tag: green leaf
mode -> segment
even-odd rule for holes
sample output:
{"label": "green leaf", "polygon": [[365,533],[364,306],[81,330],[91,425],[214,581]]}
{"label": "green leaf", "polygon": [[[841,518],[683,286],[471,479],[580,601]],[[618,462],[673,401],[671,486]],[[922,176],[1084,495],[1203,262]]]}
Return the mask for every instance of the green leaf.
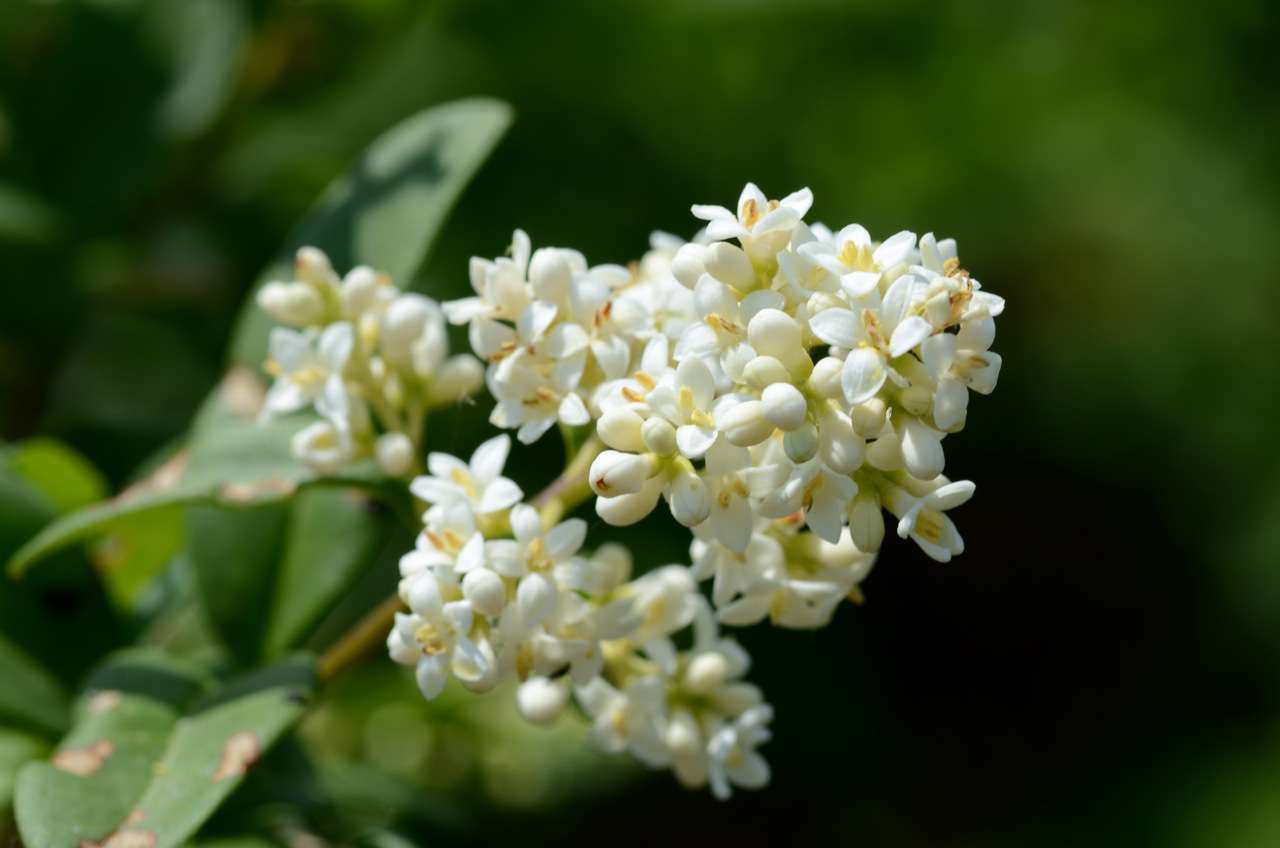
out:
{"label": "green leaf", "polygon": [[[261,279],[285,274],[297,246],[314,244],[327,250],[339,268],[368,263],[408,283],[424,260],[450,208],[510,123],[510,108],[496,100],[470,99],[437,106],[405,120],[377,139],[350,172],[331,185],[289,240],[283,256]],[[264,356],[271,322],[249,301],[241,317],[232,349],[232,359],[248,367],[233,369],[200,411],[189,445],[147,479],[114,498],[71,513],[48,525],[11,558],[8,570],[19,575],[36,561],[77,542],[118,530],[126,517],[167,506],[219,502],[248,503],[291,496],[298,488],[318,482],[376,487],[382,480],[370,462],[341,477],[321,479],[290,458],[289,440],[309,419],[297,415],[261,425],[254,418],[263,390],[256,370]],[[119,578],[129,595],[146,579],[148,568]]]}
{"label": "green leaf", "polygon": [[32,484],[58,512],[66,512],[86,506],[105,497],[107,493],[107,484],[102,475],[81,456],[56,440],[45,438],[36,438],[21,442],[10,449],[8,460],[14,472]]}
{"label": "green leaf", "polygon": [[[289,238],[285,255],[260,280],[288,276],[293,254],[299,246],[314,245],[326,250],[336,268],[345,269],[364,263],[390,275],[404,289],[423,263],[445,219],[464,188],[510,124],[511,109],[501,101],[469,98],[428,109],[398,124],[375,141],[348,174],[330,186],[310,214]],[[232,347],[233,360],[256,369],[264,359],[271,321],[250,299],[243,310]]]}
{"label": "green leaf", "polygon": [[11,805],[17,773],[22,766],[30,761],[43,758],[49,745],[39,739],[16,731],[0,728],[0,822],[6,817]]}
{"label": "green leaf", "polygon": [[5,639],[0,636],[0,719],[47,733],[59,733],[66,727],[69,717],[67,699],[57,682],[37,664]]}
{"label": "green leaf", "polygon": [[357,490],[318,488],[305,490],[290,502],[270,504],[249,509],[200,505],[189,510],[190,551],[208,619],[232,653],[244,663],[280,656],[299,644],[321,617],[374,561],[388,536],[384,512],[367,495]]}
{"label": "green leaf", "polygon": [[76,848],[86,841],[100,842],[122,833],[156,848],[178,845],[191,836],[239,784],[249,768],[300,715],[315,681],[311,661],[297,658],[266,669],[200,697],[207,686],[195,672],[153,657],[148,663],[129,657],[109,663],[92,681],[78,708],[79,720],[48,762],[29,763],[19,774],[15,798],[16,817],[23,840],[31,848]]}
{"label": "green leaf", "polygon": [[276,572],[288,527],[289,509],[286,503],[275,503],[248,509],[200,504],[188,509],[189,548],[200,598],[210,626],[235,657],[245,663],[252,663],[260,657]]}
{"label": "green leaf", "polygon": [[294,502],[288,545],[281,567],[265,647],[267,656],[279,656],[298,645],[324,614],[376,559],[389,533],[376,504],[362,491],[349,490],[313,490],[303,493]]}

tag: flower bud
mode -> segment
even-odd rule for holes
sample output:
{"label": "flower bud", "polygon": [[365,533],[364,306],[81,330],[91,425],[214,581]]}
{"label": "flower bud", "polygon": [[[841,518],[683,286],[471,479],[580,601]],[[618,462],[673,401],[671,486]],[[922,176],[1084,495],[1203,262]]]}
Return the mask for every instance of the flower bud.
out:
{"label": "flower bud", "polygon": [[447,406],[474,395],[483,386],[484,374],[484,366],[474,357],[468,354],[459,354],[448,359],[432,377],[428,393],[428,403],[433,406]]}
{"label": "flower bud", "polygon": [[673,276],[684,286],[689,289],[694,289],[702,275],[707,272],[704,260],[707,253],[707,247],[701,244],[691,243],[686,243],[679,248],[672,259],[671,268]]}
{"label": "flower bud", "polygon": [[674,426],[663,418],[649,418],[643,424],[641,430],[642,439],[646,447],[657,456],[671,456],[676,452],[677,448],[676,432]]}
{"label": "flower bud", "polygon": [[713,651],[698,654],[693,657],[685,671],[683,682],[685,688],[693,694],[702,695],[712,692],[724,683],[728,674],[728,662],[722,654]]}
{"label": "flower bud", "polygon": [[572,281],[573,271],[570,261],[571,254],[567,251],[559,248],[540,248],[532,254],[529,267],[529,279],[536,297],[551,303],[558,303],[567,298]]}
{"label": "flower bud", "polygon": [[807,403],[801,392],[794,386],[789,383],[779,382],[767,386],[762,393],[761,399],[765,416],[773,426],[786,431],[794,430],[804,423],[807,411]]}
{"label": "flower bud", "polygon": [[748,447],[761,443],[773,433],[774,426],[765,416],[763,402],[752,400],[735,405],[723,415],[719,423],[721,431],[731,444],[741,447]]}
{"label": "flower bud", "polygon": [[819,442],[817,429],[811,424],[806,424],[785,434],[783,441],[784,450],[788,458],[794,463],[801,464],[812,459],[817,450]]}
{"label": "flower bud", "polygon": [[641,432],[645,422],[637,412],[627,407],[615,407],[604,412],[597,422],[597,432],[601,439],[608,447],[621,451],[636,453],[643,452],[646,448]]}
{"label": "flower bud", "polygon": [[388,432],[378,438],[375,445],[375,453],[378,465],[382,472],[391,477],[398,478],[407,475],[412,468],[414,457],[414,451],[412,442],[408,436],[399,432]]}
{"label": "flower bud", "polygon": [[910,417],[906,422],[902,431],[901,447],[903,459],[909,473],[914,477],[921,480],[931,480],[941,474],[945,465],[945,460],[940,435],[918,420]]}
{"label": "flower bud", "polygon": [[679,474],[672,482],[669,496],[672,515],[684,527],[693,527],[703,522],[710,514],[711,499],[704,482],[698,475],[689,472]]}
{"label": "flower bud", "polygon": [[827,356],[816,363],[808,379],[808,385],[810,389],[820,396],[830,399],[842,398],[843,394],[841,379],[844,362],[836,357]]}
{"label": "flower bud", "polygon": [[761,703],[763,699],[761,692],[755,685],[744,682],[740,682],[723,686],[713,694],[713,702],[716,709],[724,714],[737,715],[744,711]]}
{"label": "flower bud", "polygon": [[878,397],[874,397],[853,407],[850,414],[852,425],[855,431],[865,439],[876,438],[884,428],[887,411],[887,407],[883,400]]}
{"label": "flower bud", "polygon": [[782,382],[789,382],[790,374],[777,358],[770,356],[757,356],[748,362],[743,372],[743,377],[746,382],[755,387],[761,389],[772,384]]}
{"label": "flower bud", "polygon": [[540,624],[554,612],[558,596],[555,586],[546,576],[538,573],[531,573],[522,577],[517,587],[516,598],[520,614],[526,625],[534,627]]}
{"label": "flower bud", "polygon": [[436,607],[440,601],[440,589],[435,575],[429,571],[422,571],[403,582],[402,597],[411,610],[418,612]]}
{"label": "flower bud", "polygon": [[462,590],[465,597],[477,612],[492,618],[500,615],[507,604],[506,588],[500,576],[487,568],[474,568],[466,573],[462,581]]}
{"label": "flower bud", "polygon": [[704,264],[707,272],[721,282],[741,291],[747,291],[755,287],[755,273],[750,260],[742,249],[727,242],[715,242],[707,248],[704,258]]}
{"label": "flower bud", "polygon": [[283,324],[301,327],[310,326],[322,323],[326,312],[324,300],[315,289],[303,283],[269,282],[260,289],[256,299],[259,306],[273,318]]}
{"label": "flower bud", "polygon": [[351,320],[357,318],[377,305],[382,287],[375,271],[367,266],[358,266],[347,273],[342,282],[340,293],[343,315]]}
{"label": "flower bud", "polygon": [[589,471],[589,482],[592,489],[596,494],[609,498],[638,492],[653,473],[653,460],[649,454],[640,454],[609,450],[605,450],[594,459]]}
{"label": "flower bud", "polygon": [[434,309],[434,303],[422,295],[412,294],[405,294],[397,297],[389,304],[383,317],[381,329],[381,350],[384,357],[393,364],[399,364],[408,361],[413,343],[421,336]]}
{"label": "flower bud", "polygon": [[899,400],[905,410],[913,415],[922,416],[929,414],[932,406],[933,394],[929,388],[923,385],[916,384],[908,387],[900,393]]}
{"label": "flower bud", "polygon": [[681,708],[674,711],[667,725],[664,741],[668,749],[678,757],[694,757],[703,751],[705,744],[696,720],[687,709]]}
{"label": "flower bud", "polygon": [[651,478],[640,491],[615,497],[597,497],[596,506],[597,514],[611,526],[628,526],[642,520],[654,509],[661,494],[661,486],[658,478]]}
{"label": "flower bud", "polygon": [[751,319],[748,326],[748,337],[751,345],[758,354],[774,357],[780,361],[794,377],[801,379],[807,378],[813,367],[812,361],[803,348],[800,325],[789,315],[779,309],[765,308],[756,313]]}
{"label": "flower bud", "polygon": [[516,695],[516,700],[519,711],[524,718],[534,724],[545,725],[551,723],[563,712],[568,700],[568,690],[566,684],[543,677],[531,677],[519,686]]}
{"label": "flower bud", "polygon": [[885,526],[878,497],[874,493],[860,491],[851,504],[849,511],[849,526],[852,539],[859,550],[870,553],[878,551],[885,535]]}
{"label": "flower bud", "polygon": [[298,280],[320,289],[324,289],[333,285],[337,282],[337,276],[326,254],[317,248],[309,246],[304,246],[298,250],[295,256],[295,270]]}
{"label": "flower bud", "polygon": [[820,452],[824,463],[833,470],[845,474],[849,474],[861,467],[865,459],[866,453],[865,441],[854,430],[848,417],[833,410],[822,422],[820,433]]}

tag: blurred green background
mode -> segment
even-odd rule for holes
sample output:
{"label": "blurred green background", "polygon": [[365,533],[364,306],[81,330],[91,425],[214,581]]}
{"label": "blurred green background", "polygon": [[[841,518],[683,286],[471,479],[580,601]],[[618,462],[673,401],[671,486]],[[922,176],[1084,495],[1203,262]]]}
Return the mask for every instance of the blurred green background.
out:
{"label": "blurred green background", "polygon": [[[80,450],[117,487],[181,432],[221,372],[232,321],[251,284],[312,200],[380,132],[415,110],[459,96],[494,95],[515,105],[516,123],[447,226],[426,271],[437,297],[463,293],[467,256],[500,254],[519,225],[539,244],[574,245],[598,262],[637,258],[653,229],[692,234],[691,202],[730,203],[748,179],[775,197],[807,184],[817,196],[812,217],[835,226],[858,220],[880,237],[905,228],[956,236],[966,268],[1009,302],[996,343],[1006,362],[997,394],[974,402],[967,431],[947,441],[948,473],[978,481],[978,497],[956,515],[969,550],[944,568],[904,544],[889,544],[865,587],[868,600],[819,633],[747,631],[758,680],[777,707],[773,787],[723,804],[585,750],[579,726],[537,732],[516,727],[501,697],[423,705],[405,676],[384,662],[342,682],[336,697],[270,762],[283,775],[300,758],[315,781],[277,780],[276,805],[305,812],[275,833],[320,834],[338,813],[387,824],[416,844],[525,840],[754,844],[1278,846],[1280,841],[1280,370],[1275,369],[1280,217],[1280,14],[1267,0],[1162,7],[1138,2],[887,3],[650,0],[644,3],[187,0],[5,0],[0,7],[0,428],[5,441],[49,434]],[[108,639],[88,615],[49,639],[74,660],[77,644]],[[682,555],[675,530],[646,545],[642,566]],[[439,447],[467,450],[477,440],[461,425],[438,429]],[[533,482],[540,463],[526,455],[515,476]]]}

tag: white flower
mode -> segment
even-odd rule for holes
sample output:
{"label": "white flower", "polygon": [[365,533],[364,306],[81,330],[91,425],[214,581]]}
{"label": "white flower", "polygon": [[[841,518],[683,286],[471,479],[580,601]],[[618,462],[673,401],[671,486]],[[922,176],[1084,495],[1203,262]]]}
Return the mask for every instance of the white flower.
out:
{"label": "white flower", "polygon": [[[541,321],[545,318],[521,322],[520,338],[538,339],[515,349],[510,355],[503,355],[488,368],[487,383],[497,403],[490,418],[491,424],[506,429],[518,429],[517,438],[523,443],[532,443],[558,422],[576,427],[592,420],[583,400],[576,390],[584,368],[587,345],[586,333],[577,324],[561,324],[542,337]],[[476,351],[483,356],[484,346],[479,346]],[[525,314],[533,315],[535,306]]]}
{"label": "white flower", "polygon": [[949,562],[953,556],[961,554],[964,549],[963,541],[954,524],[945,512],[965,503],[972,497],[976,486],[970,481],[948,482],[940,476],[931,489],[916,495],[902,487],[895,487],[890,490],[886,506],[899,520],[897,531],[900,537],[913,539],[927,555],[940,562]]}
{"label": "white flower", "polygon": [[490,540],[486,546],[487,558],[496,572],[505,576],[519,579],[516,597],[525,627],[535,627],[555,611],[558,602],[559,588],[554,577],[555,568],[578,552],[585,538],[587,524],[581,519],[571,518],[545,531],[536,509],[523,503],[512,508],[510,518],[514,540]]}
{"label": "white flower", "polygon": [[779,201],[769,201],[755,184],[747,183],[740,195],[735,212],[721,206],[711,205],[693,205],[690,210],[695,217],[708,222],[706,230],[707,237],[714,240],[737,239],[754,262],[771,262],[789,239],[792,229],[799,224],[812,205],[812,192],[807,188],[791,193]]}
{"label": "white flower", "polygon": [[457,501],[467,502],[477,515],[486,515],[507,509],[519,501],[524,494],[516,484],[501,474],[510,450],[510,438],[504,434],[493,438],[480,445],[473,454],[468,464],[445,453],[431,453],[428,457],[429,475],[416,477],[409,488],[415,496],[426,502],[438,505],[447,505]]}
{"label": "white flower", "polygon": [[937,383],[932,410],[935,424],[943,430],[950,431],[963,425],[968,403],[968,389],[986,395],[994,390],[1002,361],[1000,356],[989,350],[995,334],[994,320],[985,318],[964,323],[957,334],[941,333],[930,337],[921,344],[922,360]]}
{"label": "white flower", "polygon": [[478,317],[515,321],[523,312],[533,297],[526,278],[531,248],[529,237],[524,231],[517,229],[513,234],[510,257],[502,257],[491,261],[473,256],[470,266],[470,282],[477,295],[443,304],[443,308],[450,322],[456,324],[466,324]]}
{"label": "white flower", "polygon": [[628,751],[640,761],[651,767],[662,767],[670,762],[670,754],[662,739],[661,727],[664,721],[665,701],[665,685],[661,679],[654,677],[644,677],[627,684],[622,690],[617,689],[602,678],[595,678],[590,683],[576,688],[575,696],[593,722],[592,739],[601,749],[613,753]]}
{"label": "white flower", "polygon": [[822,341],[848,352],[842,374],[842,385],[846,401],[853,406],[874,397],[890,375],[901,385],[906,381],[891,368],[891,361],[913,349],[933,333],[933,327],[921,316],[908,314],[915,291],[922,284],[914,277],[903,275],[891,285],[879,310],[865,308],[859,313],[843,308],[826,309],[815,314],[810,320],[810,330]]}
{"label": "white flower", "polygon": [[710,761],[709,777],[713,793],[717,798],[726,799],[732,795],[732,785],[750,789],[759,789],[768,784],[770,777],[768,764],[755,748],[772,738],[768,726],[773,716],[772,706],[761,704],[746,711],[736,719],[715,732],[708,746]]}
{"label": "white flower", "polygon": [[694,306],[700,320],[689,325],[681,335],[674,353],[676,360],[681,361],[689,357],[713,358],[724,373],[733,379],[738,379],[747,363],[753,358],[754,352],[748,343],[747,326],[760,310],[782,306],[782,296],[770,290],[760,290],[750,293],[740,301],[729,286],[708,274],[700,279],[694,291]]}
{"label": "white flower", "polygon": [[263,409],[264,417],[294,412],[314,403],[322,394],[331,379],[341,380],[341,374],[351,355],[354,341],[351,324],[339,321],[320,332],[309,330],[301,332],[275,327],[270,334],[267,370],[277,377],[267,394]]}
{"label": "white flower", "polygon": [[702,476],[711,500],[710,514],[703,526],[709,535],[733,551],[746,551],[752,532],[753,514],[749,499],[750,491],[745,480],[744,472],[750,464],[750,455],[746,449],[734,446],[722,438],[717,441],[707,453]]}
{"label": "white flower", "polygon": [[403,661],[412,659],[419,688],[425,698],[432,699],[439,695],[451,674],[465,684],[476,685],[485,680],[493,663],[492,654],[470,637],[473,621],[471,604],[464,600],[447,602],[441,597],[436,575],[424,573],[413,578],[403,593],[412,610],[411,614],[397,614],[393,634],[389,640],[393,657]]}

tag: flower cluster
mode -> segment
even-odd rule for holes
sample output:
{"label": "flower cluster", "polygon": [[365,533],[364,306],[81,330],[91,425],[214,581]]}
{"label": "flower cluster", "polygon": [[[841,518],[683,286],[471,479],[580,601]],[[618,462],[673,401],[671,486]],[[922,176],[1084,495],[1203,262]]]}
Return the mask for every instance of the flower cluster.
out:
{"label": "flower cluster", "polygon": [[267,418],[311,407],[321,418],[297,433],[291,446],[295,457],[322,472],[331,474],[357,459],[373,456],[384,473],[403,478],[414,470],[426,412],[472,395],[482,387],[482,365],[468,353],[450,357],[445,321],[438,303],[422,295],[399,292],[388,277],[362,265],[339,278],[324,252],[306,246],[296,253],[294,281],[270,281],[257,293],[258,306],[284,326],[271,330],[267,369],[275,378],[261,413]]}
{"label": "flower cluster", "polygon": [[[649,766],[670,768],[687,786],[711,785],[718,796],[728,796],[731,784],[757,788],[768,780],[768,767],[754,748],[766,739],[771,710],[755,687],[742,681],[750,661],[738,643],[720,636],[715,618],[688,568],[674,564],[632,579],[630,553],[618,545],[603,545],[588,557],[580,553],[588,527],[577,517],[548,526],[514,483],[501,475],[511,442],[504,434],[482,444],[468,462],[438,452],[428,455],[429,474],[412,481],[412,494],[429,504],[415,549],[401,558],[400,596],[410,612],[398,614],[387,643],[393,660],[413,667],[423,696],[434,699],[451,676],[474,691],[487,691],[505,680],[520,679],[517,700],[521,713],[536,724],[555,720],[572,696],[592,720],[594,740],[608,751],[628,751]],[[693,647],[679,651],[672,637],[691,629]]]}
{"label": "flower cluster", "polygon": [[[528,445],[557,427],[576,448],[563,475],[532,499],[502,473],[512,444],[505,433],[483,443],[468,462],[435,452],[409,486],[422,511],[422,533],[401,562],[400,612],[386,641],[392,659],[413,668],[424,697],[438,696],[450,678],[477,692],[516,680],[519,711],[534,723],[552,722],[572,701],[591,720],[595,742],[726,797],[733,786],[762,787],[770,772],[757,748],[768,739],[773,709],[745,679],[750,657],[719,628],[764,622],[787,628],[821,628],[845,598],[856,602],[886,533],[886,511],[899,534],[942,563],[964,550],[948,511],[972,497],[974,484],[944,477],[943,439],[965,425],[969,393],[993,391],[1002,359],[990,350],[1003,300],[985,291],[958,262],[955,242],[902,231],[878,243],[856,223],[835,231],[804,220],[813,200],[808,189],[771,201],[749,183],[735,208],[692,206],[706,227],[691,241],[656,233],[643,259],[630,265],[591,265],[574,249],[533,247],[518,229],[507,256],[470,262],[471,297],[442,304],[395,290],[373,271],[359,267],[340,280],[319,251],[300,251],[296,281],[265,286],[258,301],[271,315],[301,331],[279,329],[272,335],[268,415],[313,405],[322,419],[299,433],[294,452],[325,471],[371,452],[393,477],[415,473],[425,412],[486,385],[495,402],[490,422]],[[639,522],[664,501],[674,519],[692,531],[688,564],[668,564],[633,577],[629,551],[613,543],[585,549],[587,524],[565,513],[590,496],[600,517],[617,527]],[[465,326],[476,358],[447,355],[445,321]]]}

